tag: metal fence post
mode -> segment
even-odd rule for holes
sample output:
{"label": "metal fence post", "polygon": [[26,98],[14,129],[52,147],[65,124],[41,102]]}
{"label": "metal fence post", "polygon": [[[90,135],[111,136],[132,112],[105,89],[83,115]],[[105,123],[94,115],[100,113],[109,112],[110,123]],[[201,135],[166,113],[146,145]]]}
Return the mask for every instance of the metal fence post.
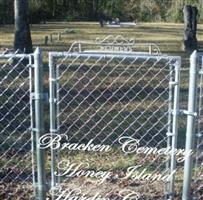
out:
{"label": "metal fence post", "polygon": [[[55,61],[54,57],[53,57],[50,52],[49,57],[49,82],[50,100],[49,98],[50,106],[50,132],[53,140],[54,136],[54,134],[57,134],[57,129],[56,114],[57,116],[56,109],[56,102],[57,104],[56,95],[56,76]],[[55,172],[55,168],[56,150],[55,151],[52,147],[51,150],[51,183],[52,195],[52,199],[56,199],[55,198],[54,190],[56,186],[56,178],[54,172]]]}
{"label": "metal fence post", "polygon": [[29,70],[29,74],[30,80],[29,79],[30,99],[30,114],[31,136],[31,144],[32,160],[32,168],[33,190],[33,194],[35,198],[37,194],[37,187],[35,173],[36,175],[36,165],[35,163],[36,159],[35,160],[36,154],[36,145],[34,127],[34,120],[33,103],[33,79],[32,81],[33,73],[32,62],[33,57],[32,54],[29,58],[29,64],[30,66]]}
{"label": "metal fence post", "polygon": [[[35,101],[35,125],[36,139],[36,143],[38,143],[39,139],[42,135],[44,131],[44,127],[43,108],[43,72],[42,53],[41,51],[38,47],[34,53],[34,81]],[[46,189],[45,170],[45,159],[44,150],[39,147],[39,145],[36,145],[37,165],[37,180],[38,192],[37,199],[40,200],[45,200],[46,198]]]}
{"label": "metal fence post", "polygon": [[197,97],[196,99],[197,93],[197,57],[198,59],[197,51],[194,51],[190,58],[190,69],[189,88],[188,107],[187,124],[186,139],[185,156],[183,184],[183,189],[182,200],[191,200],[190,193],[191,180],[192,176],[192,171],[193,161],[192,156],[190,153],[191,150],[193,150],[195,133],[195,126],[196,114],[195,116],[196,108],[196,103]]}
{"label": "metal fence post", "polygon": [[[171,84],[169,84],[169,92],[168,103],[169,101],[168,108],[168,125],[167,132],[168,130],[167,135],[167,147],[168,149],[171,148],[171,135],[170,135],[172,132],[172,108],[173,104],[172,106],[173,96],[173,85]],[[165,199],[167,200],[168,198],[170,187],[170,182],[168,182],[165,189],[166,193]],[[171,155],[167,155],[166,170],[170,169],[170,167]],[[173,66],[171,63],[170,68],[170,83],[172,83],[173,79]]]}
{"label": "metal fence post", "polygon": [[175,64],[175,77],[174,94],[174,99],[173,112],[173,116],[172,133],[172,139],[171,144],[172,142],[171,153],[171,170],[172,178],[170,182],[170,186],[169,197],[171,199],[173,199],[174,195],[175,185],[175,175],[174,171],[176,170],[176,157],[175,152],[177,148],[178,127],[178,116],[180,111],[179,104],[180,83],[180,73],[181,59],[179,59]]}

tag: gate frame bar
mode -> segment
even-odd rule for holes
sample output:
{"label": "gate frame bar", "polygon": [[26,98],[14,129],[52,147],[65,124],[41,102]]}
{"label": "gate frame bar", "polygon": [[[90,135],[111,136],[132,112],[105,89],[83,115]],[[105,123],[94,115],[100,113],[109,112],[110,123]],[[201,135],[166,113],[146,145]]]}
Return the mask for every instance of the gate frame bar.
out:
{"label": "gate frame bar", "polygon": [[175,77],[174,83],[175,81],[174,90],[173,104],[174,102],[173,108],[172,115],[173,113],[172,126],[171,151],[171,155],[170,174],[172,174],[172,177],[170,181],[169,192],[168,197],[170,198],[168,199],[173,199],[175,194],[175,174],[177,165],[176,156],[175,152],[177,148],[178,132],[179,127],[178,123],[180,112],[180,100],[179,102],[180,96],[180,73],[181,63],[181,59],[179,58],[174,65]]}

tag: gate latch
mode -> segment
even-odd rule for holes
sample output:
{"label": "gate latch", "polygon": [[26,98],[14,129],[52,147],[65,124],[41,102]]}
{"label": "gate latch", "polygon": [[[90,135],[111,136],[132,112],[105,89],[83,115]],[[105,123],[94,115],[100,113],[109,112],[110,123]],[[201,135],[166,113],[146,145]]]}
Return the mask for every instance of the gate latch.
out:
{"label": "gate latch", "polygon": [[196,117],[198,116],[197,113],[198,112],[191,112],[187,110],[180,110],[180,115],[188,115]]}
{"label": "gate latch", "polygon": [[48,96],[48,93],[40,93],[36,95],[35,93],[31,93],[31,96],[32,100],[41,99],[45,100],[47,103],[49,98]]}

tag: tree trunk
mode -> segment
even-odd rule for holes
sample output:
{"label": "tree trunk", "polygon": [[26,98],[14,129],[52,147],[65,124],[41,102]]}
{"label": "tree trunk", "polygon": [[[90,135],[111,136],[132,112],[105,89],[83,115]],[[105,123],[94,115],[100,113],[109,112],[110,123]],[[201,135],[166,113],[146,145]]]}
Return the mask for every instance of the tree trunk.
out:
{"label": "tree trunk", "polygon": [[5,8],[9,5],[7,5],[7,1],[5,0],[3,0],[1,4],[2,6],[2,10],[5,10],[6,17],[5,15],[3,16],[2,14],[2,19],[0,19],[0,24],[3,23],[1,24],[5,25],[7,21],[6,16],[8,16],[7,13],[8,15],[7,10],[9,10]]}
{"label": "tree trunk", "polygon": [[198,9],[196,7],[192,7],[192,27],[193,35],[193,39],[197,40],[196,36],[197,32],[197,23]]}
{"label": "tree trunk", "polygon": [[15,19],[15,33],[14,46],[14,50],[20,50],[25,52],[26,53],[31,53],[33,52],[31,36],[30,31],[28,15],[28,0],[16,0],[14,1]]}
{"label": "tree trunk", "polygon": [[197,43],[196,33],[197,29],[197,17],[198,11],[196,7],[192,7],[191,5],[186,5],[184,8],[184,21],[185,25],[184,40],[184,50],[189,52],[194,50],[197,49],[198,44]]}

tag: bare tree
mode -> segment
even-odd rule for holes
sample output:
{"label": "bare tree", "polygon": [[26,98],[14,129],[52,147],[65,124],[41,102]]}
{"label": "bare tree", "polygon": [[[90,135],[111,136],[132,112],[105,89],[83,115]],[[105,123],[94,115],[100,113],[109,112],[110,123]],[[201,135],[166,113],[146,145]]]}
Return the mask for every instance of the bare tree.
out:
{"label": "bare tree", "polygon": [[14,49],[16,50],[18,49],[23,51],[26,53],[31,53],[33,52],[31,36],[30,31],[28,15],[28,0],[15,0],[14,2],[15,20],[15,34],[14,45]]}

